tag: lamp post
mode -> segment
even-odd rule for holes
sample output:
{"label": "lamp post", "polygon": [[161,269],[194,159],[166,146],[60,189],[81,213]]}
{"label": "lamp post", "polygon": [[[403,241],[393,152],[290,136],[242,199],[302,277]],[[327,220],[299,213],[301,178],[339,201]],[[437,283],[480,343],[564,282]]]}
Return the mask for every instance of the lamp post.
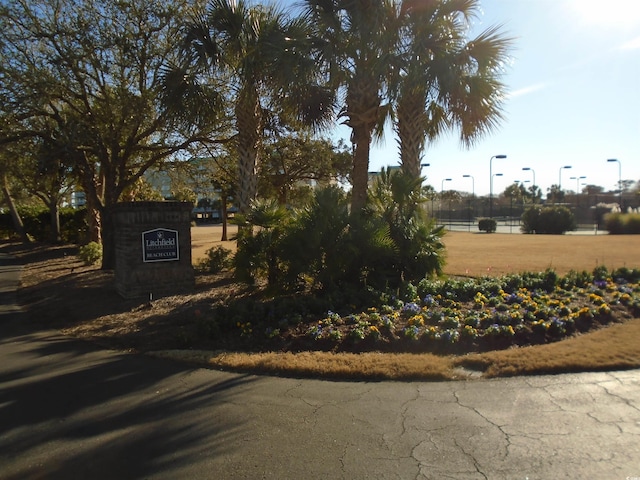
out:
{"label": "lamp post", "polygon": [[579,191],[580,181],[583,179],[588,178],[585,176],[573,176],[575,177],[570,177],[570,179],[576,180],[576,207],[580,206],[579,205]]}
{"label": "lamp post", "polygon": [[558,185],[560,192],[562,189],[561,184],[561,180],[562,176],[561,176],[563,168],[564,169],[570,169],[573,167],[568,165],[566,166],[564,166],[560,167],[559,172],[559,181]]}
{"label": "lamp post", "polygon": [[493,197],[492,190],[493,192],[493,178],[497,176],[500,177],[504,175],[501,173],[495,173],[497,174],[492,174],[490,185],[491,189],[490,198],[490,218],[493,218],[492,197]]}
{"label": "lamp post", "polygon": [[621,162],[617,159],[608,159],[607,162],[618,162],[619,178],[618,184],[619,188],[619,203],[620,209],[622,212],[622,192],[621,171]]}
{"label": "lamp post", "polygon": [[537,185],[536,184],[535,170],[529,167],[523,167],[522,170],[525,171],[531,171],[533,176],[533,186]]}
{"label": "lamp post", "polygon": [[442,180],[441,185],[441,192],[439,208],[440,209],[439,218],[440,216],[440,221],[442,220],[441,216],[442,212],[443,194],[444,188],[444,183],[447,182],[452,181],[452,178],[446,178]]}
{"label": "lamp post", "polygon": [[535,189],[536,185],[536,181],[535,170],[529,167],[523,167],[522,170],[525,171],[531,171],[533,176],[532,193],[532,204],[535,204],[535,199],[536,191]]}
{"label": "lamp post", "polygon": [[489,218],[493,218],[492,200],[493,194],[493,183],[492,164],[492,160],[495,158],[502,159],[506,159],[508,155],[501,154],[499,155],[495,155],[490,158],[490,196],[489,201],[490,213]]}
{"label": "lamp post", "polygon": [[472,182],[472,196],[470,201],[469,202],[469,223],[468,228],[470,232],[471,229],[471,225],[474,212],[472,208],[473,203],[471,202],[474,200],[475,194],[475,181],[473,176],[468,174],[464,174],[462,178],[471,178]]}

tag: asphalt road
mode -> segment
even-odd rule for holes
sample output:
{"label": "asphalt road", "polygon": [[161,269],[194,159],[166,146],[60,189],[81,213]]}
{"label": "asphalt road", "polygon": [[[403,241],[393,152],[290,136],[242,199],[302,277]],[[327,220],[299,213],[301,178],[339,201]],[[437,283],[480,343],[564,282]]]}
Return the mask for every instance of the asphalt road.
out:
{"label": "asphalt road", "polygon": [[[27,315],[10,306],[0,312],[0,479],[368,479],[640,479],[640,371],[611,372],[456,382],[410,383],[335,382],[242,375],[187,366],[160,359],[104,350],[50,331],[34,332],[22,325]],[[8,273],[0,267],[1,278]]]}

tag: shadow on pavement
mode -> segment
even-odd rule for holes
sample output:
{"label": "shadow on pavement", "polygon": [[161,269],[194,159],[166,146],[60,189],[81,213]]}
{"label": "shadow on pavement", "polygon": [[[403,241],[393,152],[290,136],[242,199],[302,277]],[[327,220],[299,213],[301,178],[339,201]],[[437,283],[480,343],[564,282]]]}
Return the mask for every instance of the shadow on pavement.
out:
{"label": "shadow on pavement", "polygon": [[187,367],[158,359],[151,359],[137,355],[100,351],[85,343],[67,339],[50,331],[4,339],[0,344],[2,363],[0,367],[0,423],[3,432],[0,438],[0,476],[6,480],[50,478],[73,479],[140,478],[158,472],[166,473],[186,463],[194,456],[224,454],[226,441],[242,426],[233,424],[224,418],[200,418],[205,406],[209,407],[230,402],[236,388],[251,381],[251,377],[234,375],[212,384],[198,384],[189,389],[182,383],[193,371]]}

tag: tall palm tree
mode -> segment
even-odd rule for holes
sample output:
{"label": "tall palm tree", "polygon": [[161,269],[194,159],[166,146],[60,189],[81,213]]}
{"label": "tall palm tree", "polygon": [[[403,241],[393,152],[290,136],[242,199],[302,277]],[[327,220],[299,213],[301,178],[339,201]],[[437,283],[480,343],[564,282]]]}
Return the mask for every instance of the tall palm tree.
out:
{"label": "tall palm tree", "polygon": [[498,28],[492,27],[468,42],[465,38],[470,20],[479,10],[479,0],[443,0],[436,2],[427,2],[416,0],[404,0],[400,10],[402,29],[393,93],[395,100],[395,129],[399,142],[401,162],[404,171],[416,177],[420,176],[420,166],[426,142],[434,140],[446,130],[456,127],[460,129],[460,139],[465,146],[469,146],[477,139],[497,126],[502,118],[501,102],[504,97],[504,85],[499,81],[511,41],[500,34]]}
{"label": "tall palm tree", "polygon": [[256,195],[257,181],[257,169],[260,159],[260,147],[265,128],[274,118],[279,122],[321,125],[331,118],[333,105],[330,91],[319,86],[316,77],[315,61],[311,55],[313,45],[308,24],[304,17],[291,18],[274,6],[251,6],[243,0],[211,0],[206,10],[193,16],[183,30],[184,64],[167,73],[168,83],[173,83],[167,91],[180,92],[180,102],[190,108],[185,114],[206,115],[201,109],[208,108],[199,99],[208,75],[218,81],[217,88],[223,89],[220,82],[224,82],[230,90],[225,99],[232,103],[231,109],[235,125],[234,143],[238,157],[239,175],[237,198],[240,211],[245,213]]}
{"label": "tall palm tree", "polygon": [[368,172],[370,147],[375,134],[381,131],[381,125],[385,115],[386,106],[383,101],[391,68],[390,60],[398,37],[397,18],[395,2],[391,0],[305,0],[304,4],[317,30],[316,34],[324,40],[323,65],[331,83],[344,93],[344,104],[339,114],[345,124],[351,128],[351,139],[354,151],[352,178],[352,210],[357,211],[365,205],[367,200]]}

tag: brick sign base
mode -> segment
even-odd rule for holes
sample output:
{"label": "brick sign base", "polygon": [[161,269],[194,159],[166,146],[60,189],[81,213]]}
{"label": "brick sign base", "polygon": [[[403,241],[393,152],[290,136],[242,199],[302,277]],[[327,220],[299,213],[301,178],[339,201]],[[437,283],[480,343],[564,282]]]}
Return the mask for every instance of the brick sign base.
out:
{"label": "brick sign base", "polygon": [[125,298],[135,298],[142,297],[153,298],[192,291],[195,285],[195,273],[192,265],[191,246],[191,204],[182,202],[127,202],[117,204],[113,211],[116,242],[115,275],[116,291]]}

